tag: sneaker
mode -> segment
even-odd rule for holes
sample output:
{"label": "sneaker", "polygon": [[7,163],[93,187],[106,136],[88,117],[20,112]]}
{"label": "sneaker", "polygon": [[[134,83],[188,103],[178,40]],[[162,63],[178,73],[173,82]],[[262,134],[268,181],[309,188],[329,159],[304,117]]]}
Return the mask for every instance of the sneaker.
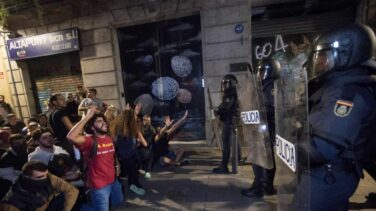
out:
{"label": "sneaker", "polygon": [[146,172],[144,177],[147,179],[150,179],[151,178],[151,174],[148,172]]}
{"label": "sneaker", "polygon": [[137,195],[141,195],[139,196],[145,195],[145,190],[142,188],[137,187],[137,186],[132,184],[131,186],[130,184],[130,190]]}
{"label": "sneaker", "polygon": [[242,189],[241,194],[244,196],[252,198],[262,198],[263,196],[263,194],[262,189],[256,188],[251,188],[253,187],[246,189]]}
{"label": "sneaker", "polygon": [[213,173],[224,174],[230,173],[229,172],[229,171],[227,167],[219,166],[221,167],[217,167],[212,170]]}

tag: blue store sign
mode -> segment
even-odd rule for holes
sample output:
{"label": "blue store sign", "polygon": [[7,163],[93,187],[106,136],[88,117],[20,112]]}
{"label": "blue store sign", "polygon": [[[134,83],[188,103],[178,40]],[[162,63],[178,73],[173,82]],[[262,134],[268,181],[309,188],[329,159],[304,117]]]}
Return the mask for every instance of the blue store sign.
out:
{"label": "blue store sign", "polygon": [[78,36],[78,32],[77,28],[74,28],[45,34],[34,36],[16,38],[7,40],[7,49],[11,60],[19,60],[39,57],[51,55],[80,50]]}

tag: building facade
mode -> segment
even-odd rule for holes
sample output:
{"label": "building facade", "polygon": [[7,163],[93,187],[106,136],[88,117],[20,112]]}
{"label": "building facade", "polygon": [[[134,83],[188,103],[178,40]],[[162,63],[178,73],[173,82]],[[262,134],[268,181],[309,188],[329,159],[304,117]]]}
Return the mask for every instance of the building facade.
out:
{"label": "building facade", "polygon": [[[46,101],[53,92],[74,93],[77,85],[97,89],[99,97],[107,104],[122,109],[127,103],[131,103],[141,94],[148,94],[153,97],[156,123],[161,122],[163,115],[171,115],[177,119],[186,110],[190,110],[190,122],[184,128],[178,137],[182,140],[206,140],[209,145],[214,144],[216,122],[213,122],[212,109],[220,104],[221,98],[220,85],[222,77],[230,72],[238,77],[240,96],[249,96],[250,101],[256,98],[248,91],[253,89],[246,64],[251,62],[255,52],[253,47],[264,42],[265,38],[283,35],[308,33],[329,30],[333,25],[338,13],[347,18],[350,13],[348,7],[335,11],[330,11],[323,15],[304,16],[289,17],[289,10],[285,10],[285,15],[267,18],[268,14],[276,14],[275,5],[284,5],[284,8],[295,8],[290,5],[298,5],[301,11],[308,6],[308,1],[298,1],[286,0],[282,1],[220,0],[151,0],[144,1],[124,0],[98,1],[96,6],[83,3],[91,1],[78,1],[82,4],[71,1],[45,2],[43,19],[46,24],[42,26],[30,8],[13,14],[9,17],[7,30],[13,31],[17,36],[26,37],[73,29],[77,29],[79,37],[79,50],[40,57],[8,61],[8,57],[3,40],[0,40],[1,54],[0,74],[1,91],[14,107],[20,117],[27,119],[32,115],[45,111]],[[358,21],[360,10],[367,5],[371,8],[375,7],[374,3],[359,1],[349,19],[342,19],[341,24]],[[3,33],[2,36],[12,39],[12,34]],[[290,23],[288,29],[284,23]]]}

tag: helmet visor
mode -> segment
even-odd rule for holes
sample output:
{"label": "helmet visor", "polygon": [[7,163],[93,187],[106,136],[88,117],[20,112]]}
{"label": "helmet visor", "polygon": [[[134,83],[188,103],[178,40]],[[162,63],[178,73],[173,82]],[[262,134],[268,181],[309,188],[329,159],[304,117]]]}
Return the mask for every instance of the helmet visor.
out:
{"label": "helmet visor", "polygon": [[257,74],[258,78],[261,80],[265,80],[267,77],[267,70],[264,68],[260,68]]}
{"label": "helmet visor", "polygon": [[311,80],[325,73],[334,68],[335,64],[334,57],[333,53],[331,49],[324,49],[326,50],[321,50],[313,52],[310,59],[310,64],[308,68],[308,74],[309,80]]}

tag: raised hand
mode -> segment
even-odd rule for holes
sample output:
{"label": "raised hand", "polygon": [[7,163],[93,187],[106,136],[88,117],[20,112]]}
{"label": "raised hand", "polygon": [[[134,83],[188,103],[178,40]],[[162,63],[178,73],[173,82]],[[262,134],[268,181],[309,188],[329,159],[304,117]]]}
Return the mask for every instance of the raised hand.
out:
{"label": "raised hand", "polygon": [[97,110],[97,106],[93,104],[88,106],[87,116],[91,117],[95,115],[93,114],[95,114]]}

